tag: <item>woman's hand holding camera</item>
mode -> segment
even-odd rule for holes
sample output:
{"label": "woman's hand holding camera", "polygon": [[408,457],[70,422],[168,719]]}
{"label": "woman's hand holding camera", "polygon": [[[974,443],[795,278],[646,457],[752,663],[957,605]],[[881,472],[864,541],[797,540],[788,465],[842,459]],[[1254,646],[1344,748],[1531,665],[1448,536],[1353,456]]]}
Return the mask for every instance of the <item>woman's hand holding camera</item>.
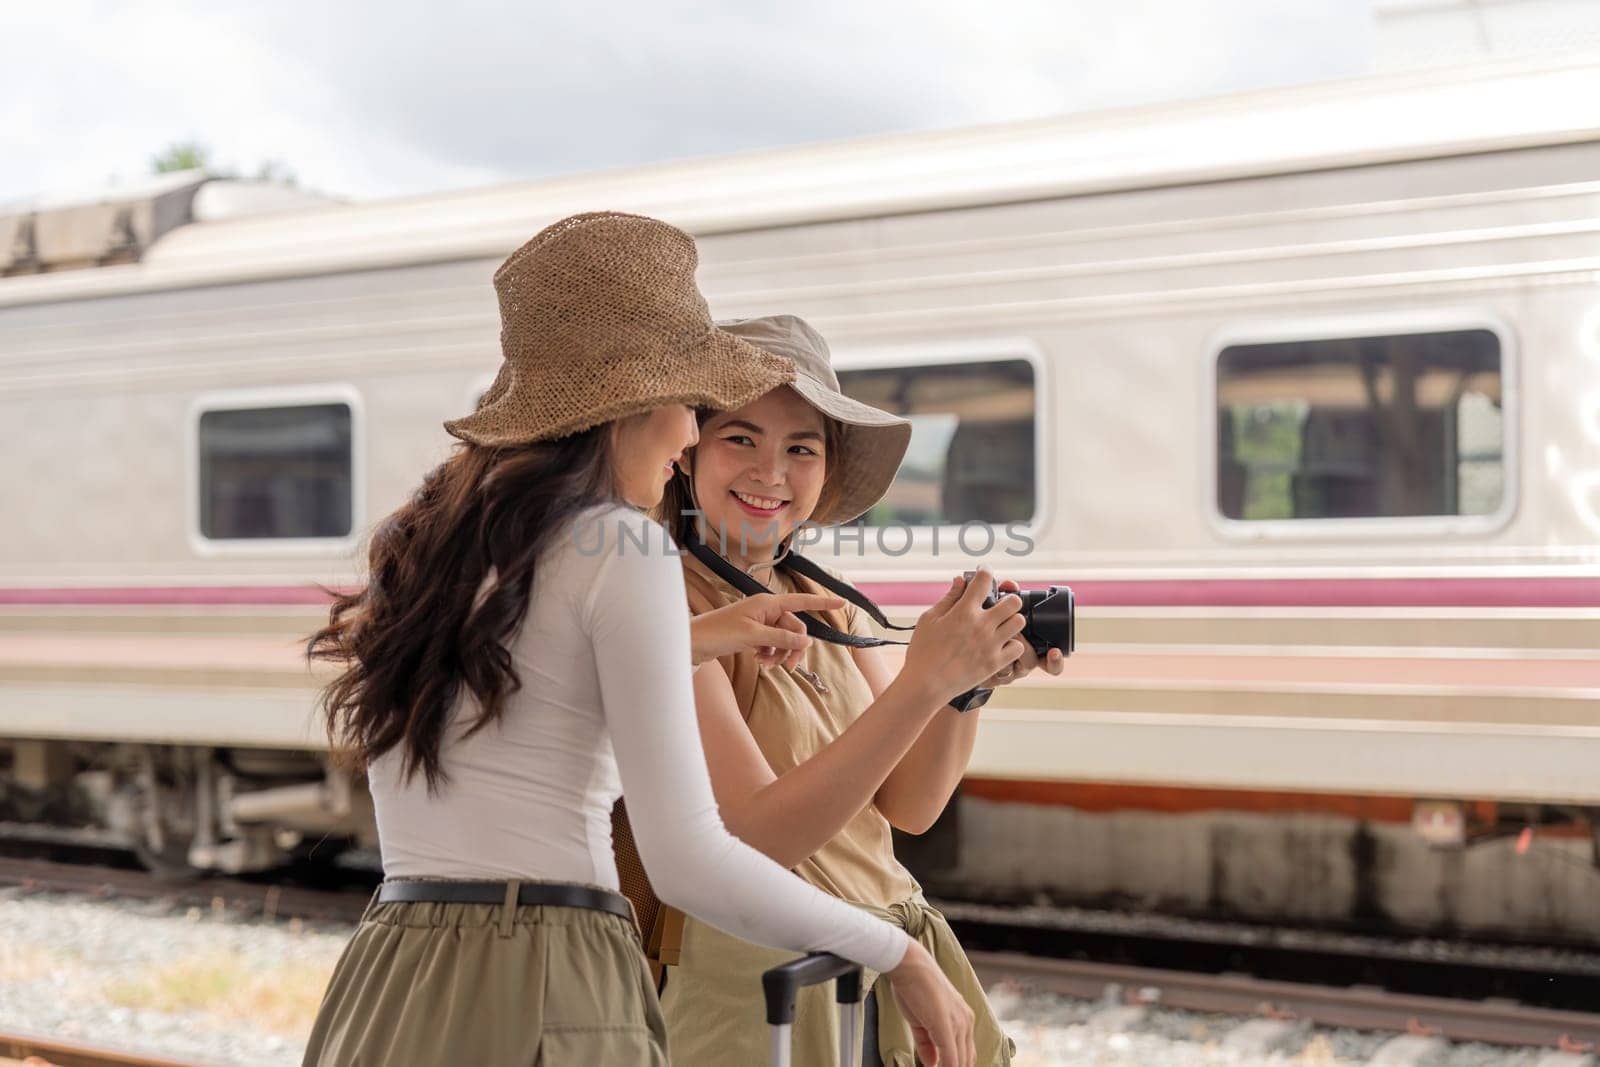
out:
{"label": "woman's hand holding camera", "polygon": [[903,676],[927,685],[941,703],[978,685],[1020,660],[1029,648],[1019,637],[1026,620],[1020,613],[1022,602],[1016,595],[1003,595],[992,607],[984,608],[984,602],[993,585],[993,575],[985,569],[979,569],[970,582],[957,576],[943,596],[919,618],[907,652]]}
{"label": "woman's hand holding camera", "polygon": [[[1049,647],[1046,658],[1041,659],[1030,645],[1025,642],[1023,653],[1016,661],[998,671],[980,684],[984,688],[993,688],[1015,682],[1041,666],[1051,676],[1061,676],[1066,666],[1066,656],[1060,648]],[[1004,579],[997,584],[1001,594],[1020,592],[1020,585],[1012,579]]]}

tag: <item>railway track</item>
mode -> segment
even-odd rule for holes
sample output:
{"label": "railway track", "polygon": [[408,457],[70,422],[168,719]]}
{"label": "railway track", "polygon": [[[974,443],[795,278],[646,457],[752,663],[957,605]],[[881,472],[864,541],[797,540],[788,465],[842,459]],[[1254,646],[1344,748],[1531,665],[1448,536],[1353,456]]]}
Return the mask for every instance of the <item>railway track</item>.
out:
{"label": "railway track", "polygon": [[1047,959],[1011,953],[971,952],[972,963],[987,987],[1006,978],[1064,996],[1122,1006],[1172,1008],[1271,1020],[1287,1024],[1303,1023],[1519,1047],[1541,1047],[1575,1053],[1588,1052],[1600,1044],[1600,1015],[1507,1003],[1400,994],[1373,988],[1344,988],[1262,979],[1233,974],[1205,974],[1075,960]]}
{"label": "railway track", "polygon": [[[1184,950],[1176,925],[1157,936],[1148,931],[1076,929],[1066,913],[1036,908],[1027,921],[1017,921],[1018,909],[941,902],[969,949],[986,987],[1007,978],[1039,990],[1120,1009],[1126,1015],[1170,1009],[1219,1014],[1295,1027],[1318,1026],[1582,1053],[1600,1045],[1600,1015],[1570,1007],[1504,1000],[1505,977],[1494,979],[1495,965],[1526,976],[1538,970],[1527,960],[1402,960],[1399,945],[1386,952],[1356,938],[1323,942],[1303,931],[1254,931],[1254,953],[1241,951],[1253,937],[1200,936]],[[0,885],[40,892],[67,892],[109,899],[166,900],[240,918],[274,917],[353,922],[365,907],[366,894],[221,878],[176,884],[136,870],[0,855]],[[171,1067],[176,1061],[90,1048],[48,1038],[0,1035],[0,1067],[31,1054],[57,1065],[140,1064]],[[1599,981],[1585,956],[1570,954],[1560,975],[1554,962],[1543,973],[1546,984]],[[1420,974],[1451,996],[1397,990],[1389,980],[1395,974],[1415,985]],[[1280,977],[1296,946],[1301,953],[1298,981]],[[1115,943],[1116,959],[1068,958]],[[1337,961],[1364,953],[1367,970],[1350,972]],[[1184,967],[1155,966],[1147,958],[1183,958]],[[1272,965],[1250,974],[1236,973],[1263,960]],[[1368,975],[1383,977],[1385,989],[1359,980]]]}
{"label": "railway track", "polygon": [[365,908],[368,895],[352,891],[333,891],[223,878],[205,878],[190,882],[174,882],[161,879],[145,871],[44,860],[0,856],[0,886],[12,886],[42,892],[69,892],[110,899],[168,900],[247,918],[297,918],[320,921],[355,922]]}
{"label": "railway track", "polygon": [[0,1067],[12,1067],[26,1062],[31,1067],[37,1067],[41,1062],[52,1067],[209,1067],[191,1060],[182,1061],[106,1047],[96,1046],[49,1037],[16,1033],[0,1033]]}
{"label": "railway track", "polygon": [[1117,914],[1064,907],[1008,907],[940,900],[938,904],[968,950],[1011,953],[1033,958],[1089,960],[1104,964],[1198,974],[1240,973],[1293,986],[1305,984],[1343,988],[1380,987],[1386,995],[1411,995],[1472,1003],[1509,1000],[1532,1006],[1585,1013],[1600,1005],[1600,956],[1593,949],[1465,943],[1447,940],[1386,938],[1339,932],[1176,919],[1162,916]]}

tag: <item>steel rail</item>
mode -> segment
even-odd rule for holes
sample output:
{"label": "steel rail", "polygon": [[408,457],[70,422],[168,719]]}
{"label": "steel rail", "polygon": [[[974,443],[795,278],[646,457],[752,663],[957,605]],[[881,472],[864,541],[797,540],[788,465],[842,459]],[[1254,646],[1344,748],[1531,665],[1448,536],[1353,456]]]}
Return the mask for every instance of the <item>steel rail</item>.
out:
{"label": "steel rail", "polygon": [[209,1067],[198,1061],[173,1059],[104,1046],[97,1046],[50,1037],[8,1031],[0,1033],[0,1067],[36,1058],[33,1062],[43,1061],[51,1067]]}
{"label": "steel rail", "polygon": [[1347,988],[1254,978],[1235,974],[1205,974],[1084,961],[1051,959],[1010,953],[971,952],[970,957],[984,984],[1010,978],[1055,993],[1083,999],[1103,999],[1109,989],[1124,1003],[1281,1019],[1299,1019],[1322,1025],[1423,1034],[1452,1040],[1585,1051],[1600,1043],[1600,1014],[1533,1007],[1499,1001],[1478,1001],[1394,993],[1368,987]]}

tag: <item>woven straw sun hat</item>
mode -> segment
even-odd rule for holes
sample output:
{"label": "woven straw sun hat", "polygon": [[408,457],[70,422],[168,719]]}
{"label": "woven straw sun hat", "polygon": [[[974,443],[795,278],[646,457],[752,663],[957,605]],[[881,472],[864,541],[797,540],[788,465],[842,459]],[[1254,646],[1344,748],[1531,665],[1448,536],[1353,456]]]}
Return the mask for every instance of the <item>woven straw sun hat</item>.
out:
{"label": "woven straw sun hat", "polygon": [[508,446],[564,437],[613,420],[671,404],[725,409],[738,407],[795,378],[791,363],[716,327],[694,280],[698,253],[690,235],[657,220],[620,212],[577,214],[547,227],[511,255],[492,277],[499,301],[503,360],[498,376],[471,415],[444,423],[448,433],[480,446]]}
{"label": "woven straw sun hat", "polygon": [[839,432],[834,454],[828,458],[827,481],[817,510],[808,521],[821,525],[843,524],[858,518],[882,498],[893,481],[910,442],[912,429],[909,420],[854,400],[842,393],[826,342],[816,330],[798,316],[784,314],[718,322],[718,328],[768,353],[791,360],[796,370],[794,381],[786,383],[811,405],[837,424]]}

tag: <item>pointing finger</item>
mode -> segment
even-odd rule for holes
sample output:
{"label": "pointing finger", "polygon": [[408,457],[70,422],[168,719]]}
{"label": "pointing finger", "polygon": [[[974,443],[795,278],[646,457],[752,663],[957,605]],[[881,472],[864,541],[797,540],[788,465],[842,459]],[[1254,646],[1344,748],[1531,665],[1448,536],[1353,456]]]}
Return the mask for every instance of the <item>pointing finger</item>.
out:
{"label": "pointing finger", "polygon": [[842,598],[833,595],[797,593],[771,594],[771,605],[786,612],[805,611],[821,611],[836,610],[844,607],[846,601]]}

